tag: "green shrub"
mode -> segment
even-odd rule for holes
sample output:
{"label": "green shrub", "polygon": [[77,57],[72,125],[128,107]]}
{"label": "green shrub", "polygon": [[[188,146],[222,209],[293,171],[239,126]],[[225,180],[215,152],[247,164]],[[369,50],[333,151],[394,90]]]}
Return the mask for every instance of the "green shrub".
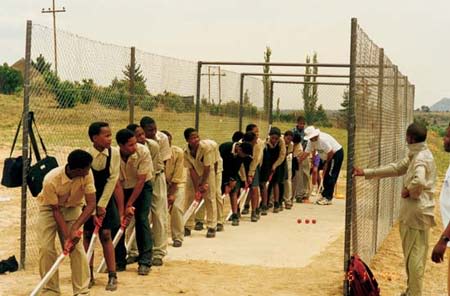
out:
{"label": "green shrub", "polygon": [[76,105],[80,100],[81,95],[80,94],[79,84],[68,81],[64,81],[60,83],[59,83],[57,88],[54,91],[56,98],[57,103],[59,108],[72,108],[76,106]]}
{"label": "green shrub", "polygon": [[12,68],[7,65],[7,63],[4,63],[3,66],[0,66],[0,93],[7,94],[11,94],[17,92],[21,90],[23,85],[23,78],[21,72]]}
{"label": "green shrub", "polygon": [[80,97],[81,95],[80,102],[83,104],[87,104],[91,102],[94,94],[94,83],[92,79],[83,79],[79,89],[80,91]]}
{"label": "green shrub", "polygon": [[150,96],[146,96],[142,98],[141,99],[139,102],[139,106],[145,111],[153,111],[153,110],[157,105],[157,103],[154,97]]}

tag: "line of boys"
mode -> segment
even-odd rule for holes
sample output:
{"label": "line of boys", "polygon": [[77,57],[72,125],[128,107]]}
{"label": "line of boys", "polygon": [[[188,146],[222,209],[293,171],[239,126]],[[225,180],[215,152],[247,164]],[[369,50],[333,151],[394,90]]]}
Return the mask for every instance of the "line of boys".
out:
{"label": "line of boys", "polygon": [[[99,232],[108,271],[106,290],[117,290],[117,271],[125,271],[127,263],[138,262],[138,275],[148,275],[151,265],[163,265],[163,257],[167,254],[168,214],[169,208],[171,213],[171,230],[174,247],[182,247],[183,236],[189,236],[194,225],[194,215],[183,225],[183,213],[195,198],[203,198],[206,210],[208,238],[215,237],[216,231],[223,231],[224,218],[223,207],[223,196],[230,195],[232,208],[232,225],[239,225],[239,211],[237,201],[238,188],[248,188],[252,207],[251,222],[258,222],[259,214],[266,215],[269,207],[268,184],[272,188],[275,214],[282,208],[283,184],[285,179],[286,151],[295,153],[294,158],[305,157],[306,153],[300,154],[301,148],[298,135],[289,131],[282,137],[279,128],[271,128],[267,142],[260,140],[258,126],[249,124],[242,139],[237,142],[227,142],[220,145],[211,140],[201,140],[196,130],[191,128],[185,129],[184,136],[187,143],[185,150],[171,145],[171,133],[158,131],[155,121],[149,117],[143,117],[139,126],[133,124],[117,132],[116,139],[119,149],[112,147],[112,131],[106,122],[94,122],[89,128],[88,134],[93,144],[87,151],[75,150],[69,156],[67,165],[54,170],[46,176],[40,197],[40,226],[44,239],[40,247],[40,272],[43,277],[57,257],[53,243],[57,231],[65,244],[75,240],[74,232],[84,224],[84,248],[88,248],[95,226],[101,227]],[[88,295],[90,287],[95,283],[93,275],[93,260],[87,262],[85,254],[77,244],[71,254],[73,291],[77,295]],[[120,226],[125,227],[130,223],[130,217],[134,217],[133,221],[137,246],[125,249],[125,235],[120,240],[114,252],[112,241]],[[57,273],[43,289],[43,295],[60,294]],[[292,206],[292,195],[288,194],[284,201],[288,209]],[[259,188],[263,199],[259,203]],[[198,211],[197,217],[201,217],[203,211]],[[187,177],[184,168],[189,172]]]}

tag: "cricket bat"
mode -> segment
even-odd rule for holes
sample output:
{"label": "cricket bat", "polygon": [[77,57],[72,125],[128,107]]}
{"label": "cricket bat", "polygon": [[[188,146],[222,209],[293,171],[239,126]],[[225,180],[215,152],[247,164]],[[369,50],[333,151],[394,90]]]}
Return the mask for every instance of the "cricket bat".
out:
{"label": "cricket bat", "polygon": [[[42,279],[31,293],[30,296],[37,296],[40,291],[48,282],[56,272],[63,261],[70,253],[72,248],[76,243],[72,241],[70,241],[59,256],[53,265],[50,269]],[[75,236],[79,239],[81,239],[82,234],[82,230],[78,230]]]}

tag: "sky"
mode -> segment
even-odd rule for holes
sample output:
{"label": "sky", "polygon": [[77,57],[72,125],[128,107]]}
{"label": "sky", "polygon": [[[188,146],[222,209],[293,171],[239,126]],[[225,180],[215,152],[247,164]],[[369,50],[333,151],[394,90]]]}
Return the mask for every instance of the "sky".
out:
{"label": "sky", "polygon": [[[350,0],[305,1],[301,0],[229,0],[225,1],[205,0],[168,0],[164,1],[144,0],[123,1],[109,0],[56,0],[57,7],[66,7],[67,12],[57,16],[58,28],[95,40],[125,46],[135,46],[143,51],[192,61],[211,60],[262,61],[265,47],[270,46],[272,50],[272,62],[303,62],[307,54],[317,52],[321,63],[349,63],[350,29],[350,19],[355,17],[374,42],[385,49],[385,53],[416,86],[415,107],[431,105],[444,97],[450,97],[450,85],[448,77],[450,66],[450,35],[447,30],[450,26],[450,0],[422,1],[417,0],[403,1],[382,0],[372,1]],[[51,27],[52,21],[50,14],[42,14],[40,9],[51,7],[51,0],[0,0],[0,62],[13,63],[24,55],[26,19],[31,19],[35,23]],[[329,102],[331,108],[336,109],[340,102]],[[240,72],[242,68],[228,68]]]}

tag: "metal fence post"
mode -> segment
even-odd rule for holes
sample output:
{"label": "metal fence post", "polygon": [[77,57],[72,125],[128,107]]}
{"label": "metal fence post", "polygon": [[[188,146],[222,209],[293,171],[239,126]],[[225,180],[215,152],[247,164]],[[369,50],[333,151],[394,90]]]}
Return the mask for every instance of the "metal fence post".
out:
{"label": "metal fence post", "polygon": [[31,160],[29,158],[29,110],[30,88],[30,78],[31,56],[31,49],[32,21],[28,20],[26,27],[26,39],[25,62],[24,85],[24,98],[23,102],[22,125],[23,130],[22,139],[22,154],[23,162],[22,177],[21,200],[20,244],[20,268],[24,270],[26,259],[26,235],[27,223],[26,225],[27,217],[27,179],[28,168]]}
{"label": "metal fence post", "polygon": [[404,86],[403,84],[404,90],[404,95],[405,109],[406,123],[408,126],[411,122],[410,114],[409,109],[408,91],[408,76],[404,76]]}
{"label": "metal fence post", "polygon": [[274,81],[270,80],[270,96],[268,112],[268,118],[269,124],[270,126],[273,122],[273,98],[274,92],[273,94],[274,85]]}
{"label": "metal fence post", "polygon": [[202,63],[200,60],[197,65],[197,77],[196,96],[195,116],[195,128],[198,132],[199,130],[199,123],[200,105],[200,101],[201,81],[201,73]]}
{"label": "metal fence post", "polygon": [[130,75],[129,92],[130,96],[129,103],[129,124],[135,123],[134,122],[134,117],[135,97],[135,47],[131,47],[130,64]]}
{"label": "metal fence post", "polygon": [[[383,131],[382,127],[383,117],[383,102],[384,80],[384,49],[380,47],[379,52],[379,56],[378,79],[378,95],[377,93],[378,105],[378,166],[380,166],[382,162],[382,152],[381,154],[383,139]],[[375,211],[375,220],[373,234],[373,242],[375,242],[372,252],[375,254],[378,247],[379,210],[380,204],[381,180],[377,180],[377,184],[378,189],[377,193]]]}
{"label": "metal fence post", "polygon": [[243,121],[244,108],[243,103],[244,82],[244,78],[245,78],[244,74],[241,73],[240,78],[240,91],[239,110],[239,131],[242,131]]}
{"label": "metal fence post", "polygon": [[355,110],[356,88],[356,73],[357,51],[357,28],[358,26],[356,17],[351,19],[351,41],[350,48],[349,95],[348,118],[347,122],[348,136],[347,166],[346,195],[345,231],[344,254],[344,269],[345,277],[343,285],[343,295],[348,295],[348,284],[346,279],[349,259],[351,254],[352,220],[352,214],[355,197],[353,175],[355,140]]}
{"label": "metal fence post", "polygon": [[[394,101],[394,114],[401,114],[400,106],[398,96],[398,67],[394,65],[394,97],[393,95]],[[396,126],[395,124],[393,128],[394,128],[393,132],[399,136],[402,137],[405,135],[401,134],[402,128],[402,119],[399,120],[396,120]],[[394,220],[395,211],[394,210],[394,202],[390,208],[389,207],[390,215],[390,227],[392,227]],[[395,144],[395,147],[393,151],[394,155],[393,154],[393,159],[399,159],[400,155],[399,154],[399,146]],[[395,196],[396,195],[400,192],[395,192]]]}

